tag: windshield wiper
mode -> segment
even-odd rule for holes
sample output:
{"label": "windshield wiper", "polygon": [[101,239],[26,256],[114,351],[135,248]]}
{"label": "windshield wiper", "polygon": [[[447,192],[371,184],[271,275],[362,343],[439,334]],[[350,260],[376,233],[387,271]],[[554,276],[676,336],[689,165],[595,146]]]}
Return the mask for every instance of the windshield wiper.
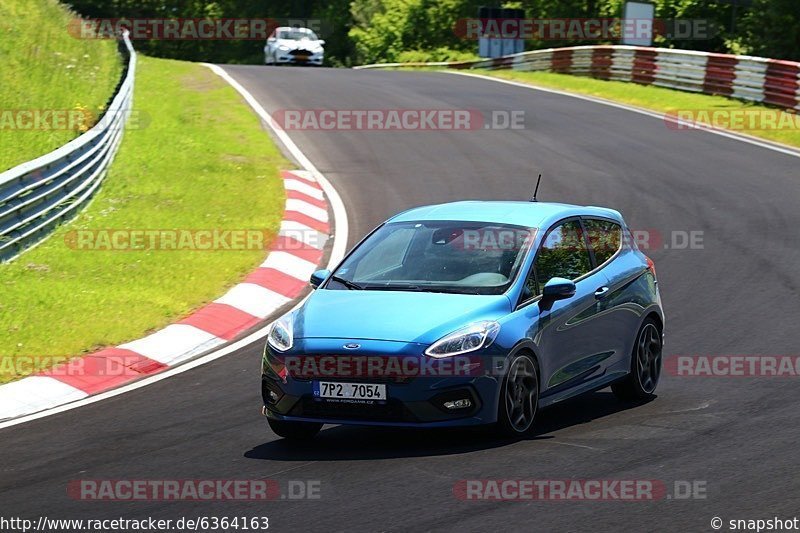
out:
{"label": "windshield wiper", "polygon": [[416,285],[406,284],[385,284],[383,285],[372,285],[364,288],[367,290],[374,290],[399,291],[403,291],[422,292],[424,289]]}
{"label": "windshield wiper", "polygon": [[436,293],[459,294],[480,294],[470,287],[466,287],[462,288],[458,287],[445,287],[421,285],[409,284],[384,284],[382,285],[371,285],[363,287],[365,290],[388,291],[398,291],[421,292]]}
{"label": "windshield wiper", "polygon": [[346,279],[340,277],[335,275],[331,276],[331,280],[338,282],[346,287],[351,290],[363,290],[362,286],[356,283]]}
{"label": "windshield wiper", "polygon": [[432,287],[421,289],[427,292],[443,293],[450,294],[480,294],[474,288],[468,287],[461,288],[445,287]]}
{"label": "windshield wiper", "polygon": [[459,288],[442,287],[419,285],[381,285],[379,286],[373,286],[365,287],[366,290],[387,290],[406,291],[421,292],[436,293],[459,294],[477,294],[474,292],[469,292],[467,287],[463,289]]}

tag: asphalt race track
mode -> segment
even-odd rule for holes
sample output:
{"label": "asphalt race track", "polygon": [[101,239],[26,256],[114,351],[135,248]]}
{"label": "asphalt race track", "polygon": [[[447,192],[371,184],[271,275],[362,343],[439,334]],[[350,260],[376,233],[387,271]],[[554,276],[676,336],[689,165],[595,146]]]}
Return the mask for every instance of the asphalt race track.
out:
{"label": "asphalt race track", "polygon": [[[477,431],[407,431],[328,426],[312,444],[293,447],[274,437],[259,414],[259,344],[145,388],[75,410],[0,431],[0,507],[3,515],[61,518],[178,518],[182,516],[268,516],[275,531],[517,530],[522,531],[711,531],[710,518],[790,518],[800,513],[800,467],[797,456],[800,427],[800,387],[797,378],[687,378],[664,374],[656,401],[630,408],[605,390],[540,413],[536,438],[512,443]],[[461,199],[528,199],[539,171],[545,174],[539,194],[541,200],[610,206],[621,210],[632,227],[663,235],[668,245],[671,233],[703,232],[703,249],[656,249],[647,253],[656,261],[667,320],[666,355],[799,354],[795,337],[800,306],[800,162],[798,158],[709,133],[671,130],[659,119],[582,100],[478,79],[439,73],[283,68],[238,65],[227,70],[268,109],[433,109],[525,110],[523,130],[450,132],[290,132],[291,137],[340,192],[350,214],[351,245],[384,218],[411,206]],[[68,480],[83,479],[238,479],[319,480],[320,499],[261,502],[86,502],[67,497]],[[668,498],[653,502],[464,502],[453,497],[454,482],[476,478],[594,479],[656,479],[671,489],[675,481],[706,482],[707,499]]]}

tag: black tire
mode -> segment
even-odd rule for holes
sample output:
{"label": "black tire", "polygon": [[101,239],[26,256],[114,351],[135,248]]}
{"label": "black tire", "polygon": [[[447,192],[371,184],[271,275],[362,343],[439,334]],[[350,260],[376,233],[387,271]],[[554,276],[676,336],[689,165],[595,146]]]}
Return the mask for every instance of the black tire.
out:
{"label": "black tire", "polygon": [[538,368],[533,358],[525,353],[520,353],[511,358],[501,385],[497,424],[497,430],[506,437],[519,438],[530,436],[533,432],[535,427],[534,420],[538,410],[539,394]]}
{"label": "black tire", "polygon": [[625,379],[612,385],[612,392],[621,400],[628,402],[640,402],[649,400],[653,398],[661,375],[663,358],[662,353],[663,342],[660,327],[654,319],[648,317],[638,331],[631,356],[631,372]]}
{"label": "black tire", "polygon": [[295,422],[276,420],[268,418],[268,423],[270,427],[277,435],[286,439],[299,441],[304,440],[309,440],[314,438],[322,428],[323,424],[319,423],[301,422]]}

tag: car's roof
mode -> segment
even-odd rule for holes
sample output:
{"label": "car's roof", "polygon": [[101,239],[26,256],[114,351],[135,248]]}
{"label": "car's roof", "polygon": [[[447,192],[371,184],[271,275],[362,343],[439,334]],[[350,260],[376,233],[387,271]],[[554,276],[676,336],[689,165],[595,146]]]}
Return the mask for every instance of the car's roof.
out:
{"label": "car's roof", "polygon": [[302,27],[279,27],[274,30],[277,31],[294,31],[304,33],[312,33],[312,30],[308,28]]}
{"label": "car's roof", "polygon": [[443,221],[465,221],[501,223],[533,228],[544,228],[561,219],[573,216],[592,216],[608,218],[622,223],[622,218],[619,212],[604,207],[584,206],[546,202],[514,201],[461,201],[413,208],[391,218],[388,222],[404,222],[428,220]]}

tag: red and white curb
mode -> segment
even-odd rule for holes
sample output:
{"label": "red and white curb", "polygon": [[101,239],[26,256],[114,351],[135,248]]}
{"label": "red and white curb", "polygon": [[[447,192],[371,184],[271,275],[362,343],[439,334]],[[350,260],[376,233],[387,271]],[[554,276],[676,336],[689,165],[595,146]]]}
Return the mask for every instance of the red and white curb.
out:
{"label": "red and white curb", "polygon": [[113,389],[187,361],[214,348],[229,342],[260,323],[273,313],[302,294],[308,285],[309,278],[323,258],[323,250],[331,232],[326,195],[311,171],[283,171],[282,176],[287,198],[279,232],[265,261],[242,281],[216,300],[176,323],[143,338],[68,361],[47,370],[0,387],[0,420],[11,419],[40,411]]}

